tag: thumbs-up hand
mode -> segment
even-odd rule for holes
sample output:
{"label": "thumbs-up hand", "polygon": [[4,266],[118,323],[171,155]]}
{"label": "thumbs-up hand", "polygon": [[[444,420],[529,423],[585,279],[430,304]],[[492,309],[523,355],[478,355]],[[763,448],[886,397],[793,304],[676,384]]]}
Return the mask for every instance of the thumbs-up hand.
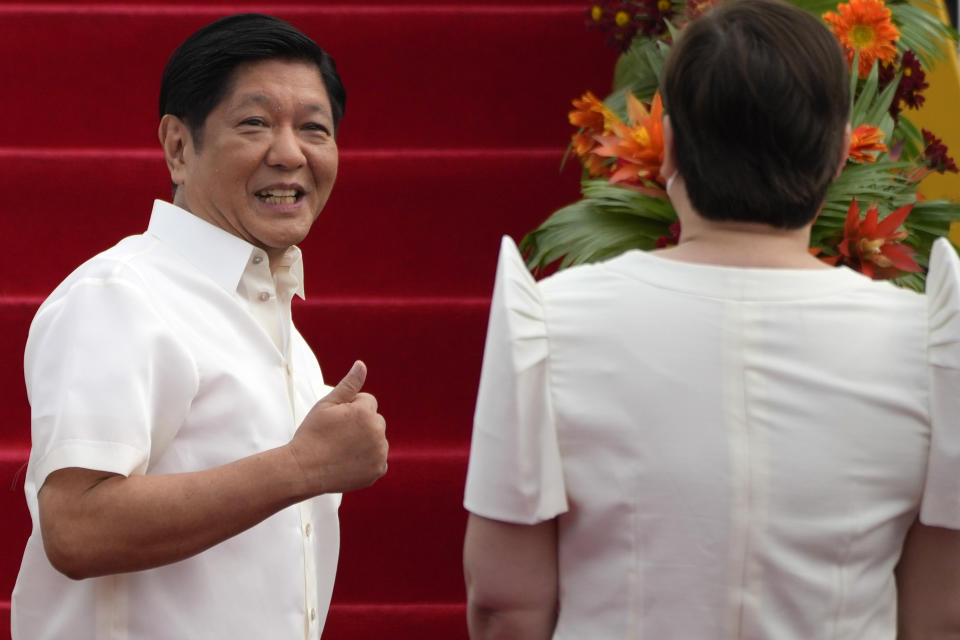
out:
{"label": "thumbs-up hand", "polygon": [[377,411],[376,397],[362,391],[367,371],[364,362],[356,361],[350,370],[329,394],[317,402],[304,419],[288,446],[303,475],[307,495],[345,492],[368,487],[386,473],[388,445],[385,435],[386,421]]}

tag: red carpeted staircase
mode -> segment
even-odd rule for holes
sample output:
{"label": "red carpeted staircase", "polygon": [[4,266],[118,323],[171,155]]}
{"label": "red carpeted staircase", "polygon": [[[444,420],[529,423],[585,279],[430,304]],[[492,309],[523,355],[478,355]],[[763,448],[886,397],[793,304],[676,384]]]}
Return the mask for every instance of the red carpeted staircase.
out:
{"label": "red carpeted staircase", "polygon": [[341,562],[325,639],[465,639],[460,551],[465,517],[461,497],[490,290],[500,234],[520,237],[558,206],[577,198],[576,168],[558,169],[570,130],[565,120],[570,100],[584,90],[607,91],[614,55],[583,27],[585,3],[580,0],[457,3],[423,2],[242,4],[215,0],[202,5],[180,0],[126,4],[91,1],[0,3],[0,65],[4,88],[0,108],[0,508],[0,640],[9,637],[9,599],[30,525],[24,501],[22,472],[29,450],[29,415],[22,375],[22,353],[30,321],[41,300],[81,261],[146,226],[152,199],[169,197],[169,184],[156,139],[156,98],[161,70],[170,51],[190,32],[217,17],[239,11],[265,11],[292,21],[334,55],[350,96],[341,131],[341,171],[332,199],[305,244],[307,301],[295,307],[296,322],[316,352],[329,380],[338,380],[356,357],[369,364],[368,389],[378,396],[391,442],[390,471],[374,488],[345,496],[341,512],[343,538]]}

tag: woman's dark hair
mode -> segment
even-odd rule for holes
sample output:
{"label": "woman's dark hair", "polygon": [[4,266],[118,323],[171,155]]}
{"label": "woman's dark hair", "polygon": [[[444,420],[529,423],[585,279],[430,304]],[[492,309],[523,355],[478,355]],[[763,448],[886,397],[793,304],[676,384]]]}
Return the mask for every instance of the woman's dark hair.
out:
{"label": "woman's dark hair", "polygon": [[182,119],[190,129],[195,142],[199,144],[203,127],[207,117],[228,93],[237,68],[246,63],[272,59],[307,62],[317,67],[331,104],[333,121],[335,130],[345,110],[346,94],[332,58],[311,39],[285,21],[263,14],[237,14],[220,19],[201,28],[186,39],[171,55],[163,72],[159,100],[159,115],[172,114]]}
{"label": "woman's dark hair", "polygon": [[672,124],[676,162],[694,208],[707,220],[759,222],[786,229],[800,228],[814,219],[843,155],[844,132],[849,116],[849,90],[847,64],[838,42],[819,20],[802,10],[775,0],[733,0],[692,21],[683,31],[669,54],[662,77],[662,96]]}

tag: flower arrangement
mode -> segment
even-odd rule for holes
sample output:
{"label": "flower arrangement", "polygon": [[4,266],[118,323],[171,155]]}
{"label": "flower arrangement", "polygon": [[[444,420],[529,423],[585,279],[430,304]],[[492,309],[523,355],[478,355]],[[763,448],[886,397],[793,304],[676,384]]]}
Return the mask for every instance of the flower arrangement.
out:
{"label": "flower arrangement", "polygon": [[[835,0],[791,0],[796,5],[820,17],[841,43],[851,68],[851,142],[846,168],[831,186],[811,234],[811,252],[829,264],[846,265],[874,278],[890,279],[899,285],[922,290],[932,241],[948,232],[951,221],[960,220],[960,202],[926,200],[917,184],[931,172],[959,171],[940,138],[913,125],[905,113],[923,106],[927,70],[942,56],[942,42],[958,40],[956,31],[916,4],[900,0],[851,0],[834,4]],[[646,250],[677,243],[680,229],[659,170],[663,159],[662,108],[658,92],[659,77],[670,46],[684,25],[710,9],[715,0],[637,0],[596,2],[588,9],[587,25],[605,33],[609,44],[621,51],[614,73],[613,92],[602,101],[590,92],[574,100],[568,121],[576,128],[568,151],[582,162],[581,200],[557,211],[520,243],[533,271],[607,259],[633,248]]]}

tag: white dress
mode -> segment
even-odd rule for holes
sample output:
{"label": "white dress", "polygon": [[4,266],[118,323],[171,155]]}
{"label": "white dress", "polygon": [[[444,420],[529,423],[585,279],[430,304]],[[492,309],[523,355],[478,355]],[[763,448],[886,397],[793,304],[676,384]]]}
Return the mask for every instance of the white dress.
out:
{"label": "white dress", "polygon": [[503,522],[534,523],[559,517],[560,609],[555,640],[636,639],[894,640],[896,633],[896,587],[893,573],[906,532],[918,514],[924,523],[960,529],[960,261],[945,239],[935,245],[926,296],[873,281],[849,269],[748,269],[684,263],[634,250],[602,264],[573,267],[535,284],[511,240],[505,237],[501,249],[477,405],[465,500],[468,511]]}

